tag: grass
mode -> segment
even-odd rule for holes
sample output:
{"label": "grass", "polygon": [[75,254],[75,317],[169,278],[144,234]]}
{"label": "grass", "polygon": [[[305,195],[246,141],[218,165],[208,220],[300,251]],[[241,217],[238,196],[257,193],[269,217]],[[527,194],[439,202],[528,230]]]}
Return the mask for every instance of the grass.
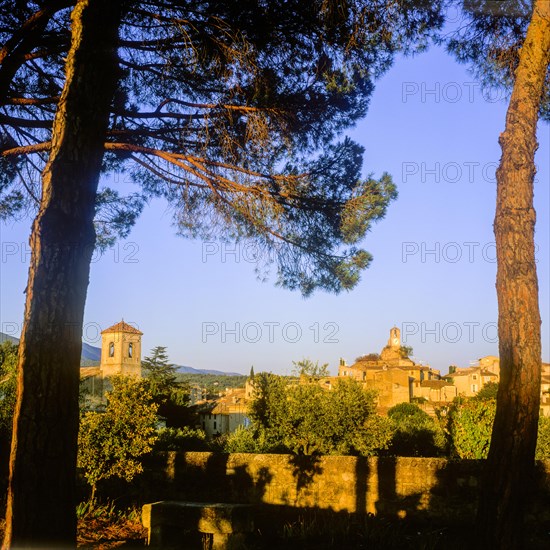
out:
{"label": "grass", "polygon": [[77,540],[79,548],[93,548],[99,550],[108,550],[121,547],[128,548],[140,548],[145,546],[147,532],[141,523],[141,510],[135,507],[124,510],[117,509],[114,502],[109,502],[102,504],[90,501],[86,501],[77,506],[78,531]]}

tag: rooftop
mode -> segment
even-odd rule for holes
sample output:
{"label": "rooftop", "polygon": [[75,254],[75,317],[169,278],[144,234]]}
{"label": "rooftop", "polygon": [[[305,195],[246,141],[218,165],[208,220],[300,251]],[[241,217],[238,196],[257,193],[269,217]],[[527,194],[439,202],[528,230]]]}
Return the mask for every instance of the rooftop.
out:
{"label": "rooftop", "polygon": [[127,323],[122,320],[122,321],[102,331],[101,334],[108,333],[116,332],[120,332],[136,334],[142,335],[143,333],[134,327]]}

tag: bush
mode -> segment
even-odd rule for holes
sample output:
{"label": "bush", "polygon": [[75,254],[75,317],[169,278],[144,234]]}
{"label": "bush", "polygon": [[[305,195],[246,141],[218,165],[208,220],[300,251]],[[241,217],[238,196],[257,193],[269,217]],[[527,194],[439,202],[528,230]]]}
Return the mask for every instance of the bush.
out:
{"label": "bush", "polygon": [[550,417],[541,416],[539,419],[538,432],[538,437],[536,451],[536,460],[546,460],[550,459]]}
{"label": "bush", "polygon": [[496,400],[489,400],[471,399],[461,404],[455,404],[449,411],[449,432],[451,441],[452,453],[460,458],[475,459],[487,458],[496,408]]}
{"label": "bush", "polygon": [[152,450],[156,437],[157,405],[153,403],[145,382],[131,377],[116,376],[111,378],[113,390],[106,394],[107,404],[104,412],[85,412],[81,418],[79,435],[78,466],[83,469],[85,477],[92,489],[91,500],[94,500],[97,483],[101,480],[116,477],[131,481],[135,475],[143,471],[141,457]]}
{"label": "bush", "polygon": [[[376,393],[371,390],[364,390],[358,382],[350,378],[340,379],[331,391],[327,391],[315,383],[288,385],[283,378],[270,374],[261,373],[255,377],[256,397],[251,405],[249,413],[252,423],[252,433],[261,443],[262,452],[288,452],[300,455],[329,454],[350,454],[368,456],[374,454],[376,450],[386,448],[391,437],[391,426],[388,420],[376,414]],[[238,434],[244,441],[236,440],[245,448],[251,448],[252,444],[247,439],[250,434]]]}
{"label": "bush", "polygon": [[481,400],[491,400],[497,398],[498,388],[498,383],[493,382],[489,382],[483,386],[475,396],[474,399]]}
{"label": "bush", "polygon": [[389,448],[389,453],[398,456],[422,456],[429,457],[445,454],[446,444],[444,433],[437,421],[431,417],[417,405],[413,403],[401,403],[391,408],[387,413],[392,422],[394,432]]}
{"label": "bush", "polygon": [[223,442],[223,451],[229,453],[264,453],[267,446],[265,440],[265,439],[261,433],[257,435],[254,432],[252,428],[246,428],[242,426],[239,426],[236,431],[228,435]]}
{"label": "bush", "polygon": [[204,451],[208,449],[206,441],[206,435],[204,431],[200,429],[194,429],[189,427],[177,428],[171,428],[163,428],[158,431],[158,437],[154,445],[154,451]]}

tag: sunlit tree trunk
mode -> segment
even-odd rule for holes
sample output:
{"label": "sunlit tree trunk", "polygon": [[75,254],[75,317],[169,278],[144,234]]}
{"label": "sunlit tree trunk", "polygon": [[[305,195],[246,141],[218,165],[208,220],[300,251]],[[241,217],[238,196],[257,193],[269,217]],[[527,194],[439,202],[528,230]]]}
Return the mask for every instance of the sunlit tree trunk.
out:
{"label": "sunlit tree trunk", "polygon": [[4,547],[74,547],[76,538],[75,490],[78,414],[79,371],[83,315],[95,235],[93,223],[95,201],[110,107],[117,80],[118,63],[115,49],[120,17],[120,3],[116,0],[79,0],[73,10],[71,47],[66,64],[66,81],[54,122],[50,156],[42,176],[42,196],[39,212],[34,222],[31,239],[32,255],[26,294],[25,315],[19,350],[18,392],[10,464],[10,482]]}
{"label": "sunlit tree trunk", "polygon": [[497,402],[497,408],[491,444],[481,491],[477,520],[478,532],[481,536],[481,547],[489,549],[521,548],[523,538],[523,523],[534,474],[534,462],[540,401],[541,355],[541,340],[534,239],[535,213],[533,205],[534,159],[537,147],[536,130],[545,76],[550,60],[550,0],[536,0],[533,13],[524,44],[521,50],[512,94],[507,114],[505,131],[500,137],[502,155],[497,173],[497,207],[494,227],[497,253],[497,280],[499,349],[501,374]]}

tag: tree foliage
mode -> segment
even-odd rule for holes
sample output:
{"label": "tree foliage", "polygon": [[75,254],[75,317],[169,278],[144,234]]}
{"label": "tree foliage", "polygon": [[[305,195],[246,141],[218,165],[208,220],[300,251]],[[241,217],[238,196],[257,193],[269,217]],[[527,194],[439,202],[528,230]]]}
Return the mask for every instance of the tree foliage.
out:
{"label": "tree foliage", "polygon": [[9,341],[5,341],[0,346],[0,437],[3,441],[11,439],[11,435],[16,396],[17,378],[16,374],[18,357],[18,346]]}
{"label": "tree foliage", "polygon": [[261,373],[255,376],[255,398],[251,405],[249,414],[253,424],[248,432],[242,432],[229,443],[235,448],[251,448],[251,439],[257,439],[259,443],[256,449],[284,451],[302,455],[325,454],[356,454],[367,456],[388,445],[391,435],[391,430],[389,422],[375,413],[375,392],[363,390],[357,382],[351,379],[339,380],[332,390],[327,390],[315,383],[288,384],[283,378],[271,374]]}
{"label": "tree foliage", "polygon": [[538,434],[536,453],[536,459],[541,460],[550,460],[550,417],[544,416],[539,417]]}
{"label": "tree foliage", "polygon": [[88,411],[83,414],[80,423],[78,465],[83,471],[85,477],[92,489],[93,500],[98,482],[111,477],[118,477],[130,482],[142,470],[141,457],[151,451],[157,438],[155,427],[157,419],[157,405],[153,403],[152,397],[143,381],[131,377],[115,376],[111,378],[113,389],[106,396],[107,401],[105,412]]}
{"label": "tree foliage", "polygon": [[474,398],[480,400],[496,400],[498,391],[498,383],[494,382],[488,382],[478,391]]}
{"label": "tree foliage", "polygon": [[321,364],[320,366],[318,361],[314,362],[307,358],[305,358],[297,362],[293,361],[294,366],[292,371],[294,376],[303,377],[309,381],[314,381],[324,377],[330,376],[329,367],[328,363]]}
{"label": "tree foliage", "polygon": [[388,415],[393,425],[393,434],[388,453],[398,456],[439,456],[445,453],[446,449],[445,435],[437,420],[430,416],[417,405],[412,403],[402,403],[389,408]]}
{"label": "tree foliage", "polygon": [[452,444],[451,453],[461,458],[470,459],[478,459],[487,458],[495,415],[496,405],[496,400],[486,400],[470,399],[460,404],[454,405],[449,412],[449,430]]}
{"label": "tree foliage", "polygon": [[[337,5],[332,2],[240,2],[237,8],[215,1],[194,5],[182,1],[141,3],[127,2],[119,34],[120,86],[111,108],[111,125],[105,148],[104,172],[126,171],[141,188],[127,196],[110,187],[103,188],[96,198],[98,243],[107,246],[118,235],[126,235],[149,197],[162,196],[174,206],[176,224],[181,235],[254,240],[262,251],[257,258],[266,268],[274,256],[278,261],[277,283],[309,294],[316,286],[333,291],[351,288],[372,257],[355,246],[376,220],[384,216],[387,205],[397,194],[389,176],[361,178],[362,148],[347,138],[337,142],[333,139],[365,114],[375,78],[387,71],[396,50],[417,51],[424,48],[431,33],[441,24],[440,1],[420,6],[412,0],[394,2],[363,0]],[[8,44],[0,70],[3,177],[2,196],[4,210],[35,205],[40,195],[38,175],[50,147],[52,119],[60,93],[68,41],[69,2],[50,0],[43,9],[32,3],[0,8],[0,38]],[[33,18],[40,20],[32,39],[15,43]]]}
{"label": "tree foliage", "polygon": [[166,347],[158,346],[151,350],[151,354],[143,359],[141,363],[143,377],[148,381],[150,391],[154,399],[161,406],[169,401],[178,405],[186,405],[188,402],[188,388],[180,379],[178,373],[178,369],[176,365],[169,363],[166,351]]}
{"label": "tree foliage", "polygon": [[[439,37],[438,41],[446,46],[447,50],[461,63],[467,64],[482,87],[487,98],[498,97],[498,93],[511,90],[519,60],[519,52],[523,44],[531,16],[534,2],[530,0],[505,0],[497,2],[490,0],[467,0],[463,2],[453,2],[460,19],[456,23],[455,30]],[[550,121],[550,71],[547,71],[540,109],[542,118]]]}
{"label": "tree foliage", "polygon": [[154,445],[154,451],[204,451],[208,449],[206,441],[206,435],[204,430],[192,428],[188,426],[180,428],[175,428],[169,427],[163,428],[158,431],[158,437]]}

